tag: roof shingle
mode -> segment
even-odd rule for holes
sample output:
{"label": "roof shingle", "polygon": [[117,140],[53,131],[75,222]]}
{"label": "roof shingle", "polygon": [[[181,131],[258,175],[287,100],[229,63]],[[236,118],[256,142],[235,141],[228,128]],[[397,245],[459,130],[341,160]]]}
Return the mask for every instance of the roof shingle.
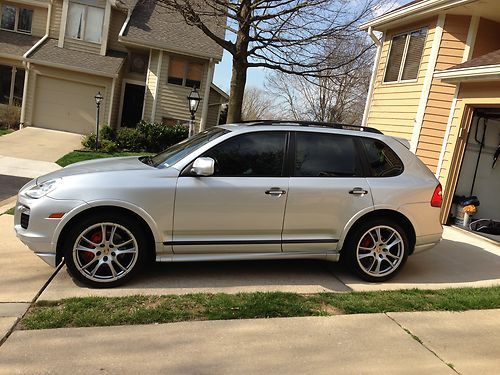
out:
{"label": "roof shingle", "polygon": [[118,73],[127,54],[109,49],[107,55],[103,56],[96,54],[64,48],[58,48],[56,39],[47,39],[39,48],[28,57],[30,60],[50,63],[55,64],[63,65],[99,74],[113,75]]}
{"label": "roof shingle", "polygon": [[475,68],[485,66],[500,65],[500,50],[497,50],[490,53],[483,55],[461,64],[452,67],[445,70],[453,70],[469,68]]}
{"label": "roof shingle", "polygon": [[[154,1],[149,1],[137,4],[133,11],[127,27],[123,35],[122,40],[127,41],[132,41],[142,44],[157,47],[190,55],[195,55],[215,58],[219,60],[222,58],[222,48],[216,43],[202,32],[199,28],[187,25],[181,15],[174,11],[170,11],[159,5]],[[216,25],[217,19],[213,18],[206,23],[212,22],[213,29],[219,37],[223,38],[225,30],[221,25]]]}
{"label": "roof shingle", "polygon": [[0,31],[0,52],[6,54],[21,57],[41,38],[19,33],[6,31]]}

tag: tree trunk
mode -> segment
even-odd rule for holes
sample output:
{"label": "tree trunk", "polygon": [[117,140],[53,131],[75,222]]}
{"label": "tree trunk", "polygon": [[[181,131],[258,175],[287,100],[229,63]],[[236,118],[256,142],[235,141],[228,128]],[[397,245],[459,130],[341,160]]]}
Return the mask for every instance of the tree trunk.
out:
{"label": "tree trunk", "polygon": [[227,123],[231,123],[240,122],[242,119],[242,109],[244,93],[246,84],[247,72],[247,67],[245,62],[239,61],[235,58],[233,58],[232,75],[230,87],[230,94],[228,106],[227,119]]}

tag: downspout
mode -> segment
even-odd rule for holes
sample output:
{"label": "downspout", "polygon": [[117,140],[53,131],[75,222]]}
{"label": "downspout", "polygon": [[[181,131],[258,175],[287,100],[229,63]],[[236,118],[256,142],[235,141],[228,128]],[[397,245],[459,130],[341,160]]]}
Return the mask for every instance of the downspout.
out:
{"label": "downspout", "polygon": [[26,103],[28,87],[29,73],[31,68],[31,64],[27,60],[28,56],[38,48],[42,44],[48,39],[50,30],[50,24],[52,9],[52,0],[48,6],[47,18],[45,34],[40,40],[36,43],[23,55],[22,60],[23,67],[25,68],[25,73],[23,89],[22,105],[20,119],[19,129],[22,129],[24,127],[26,112]]}
{"label": "downspout", "polygon": [[208,114],[208,110],[210,90],[213,78],[214,72],[214,63],[212,57],[209,62],[207,76],[204,93],[202,111],[199,131],[205,131]]}
{"label": "downspout", "polygon": [[[373,94],[376,79],[377,71],[378,66],[381,54],[382,46],[383,45],[382,41],[377,38],[373,31],[372,27],[368,27],[367,33],[377,47],[376,53],[372,70],[372,74],[366,101],[362,122],[362,126],[367,126],[368,116]],[[382,39],[385,38],[383,34]]]}

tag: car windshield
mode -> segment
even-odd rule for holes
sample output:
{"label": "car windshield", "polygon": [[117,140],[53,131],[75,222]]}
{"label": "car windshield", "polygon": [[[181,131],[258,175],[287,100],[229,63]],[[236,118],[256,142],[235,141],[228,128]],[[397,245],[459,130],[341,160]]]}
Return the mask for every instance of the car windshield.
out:
{"label": "car windshield", "polygon": [[165,168],[174,164],[189,154],[211,141],[221,136],[230,132],[231,131],[221,128],[216,127],[204,131],[190,138],[188,138],[170,147],[164,151],[156,155],[151,158],[153,167]]}

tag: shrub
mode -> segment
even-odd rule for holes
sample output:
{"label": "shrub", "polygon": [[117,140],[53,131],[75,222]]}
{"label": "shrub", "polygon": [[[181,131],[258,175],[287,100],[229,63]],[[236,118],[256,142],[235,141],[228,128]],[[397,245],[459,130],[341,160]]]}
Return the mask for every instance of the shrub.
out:
{"label": "shrub", "polygon": [[20,120],[21,108],[17,106],[11,105],[1,106],[4,108],[0,108],[0,128],[15,129],[19,128]]}
{"label": "shrub", "polygon": [[99,141],[99,151],[101,151],[107,153],[113,153],[117,151],[118,149],[117,144],[113,141],[107,139],[103,139]]}
{"label": "shrub", "polygon": [[144,136],[141,134],[137,128],[120,128],[116,134],[116,144],[120,150],[131,151],[140,151],[144,150],[145,146]]}
{"label": "shrub", "polygon": [[99,133],[100,137],[99,138],[104,140],[115,141],[116,139],[116,130],[106,125],[107,126],[103,126]]}
{"label": "shrub", "polygon": [[138,131],[144,136],[144,145],[147,151],[154,152],[159,152],[174,144],[188,137],[188,131],[187,127],[181,125],[169,126],[157,123],[149,123],[142,120],[137,126]]}
{"label": "shrub", "polygon": [[86,149],[94,149],[96,144],[96,134],[94,133],[90,133],[90,134],[83,136],[82,139],[81,143],[84,147]]}

